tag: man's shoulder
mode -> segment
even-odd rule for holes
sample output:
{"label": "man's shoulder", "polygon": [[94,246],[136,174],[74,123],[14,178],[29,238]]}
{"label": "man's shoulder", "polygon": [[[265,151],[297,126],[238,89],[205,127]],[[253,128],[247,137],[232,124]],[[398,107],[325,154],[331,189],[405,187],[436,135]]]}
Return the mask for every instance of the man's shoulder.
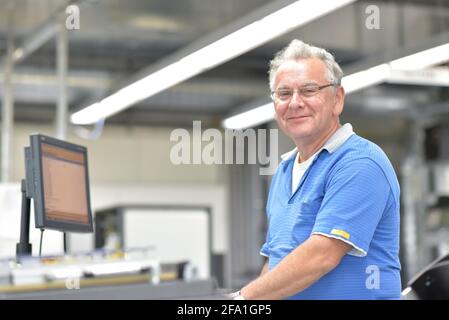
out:
{"label": "man's shoulder", "polygon": [[380,165],[382,165],[386,163],[390,164],[388,157],[381,147],[374,142],[358,135],[354,133],[337,151],[341,157],[348,161],[368,158]]}
{"label": "man's shoulder", "polygon": [[393,166],[385,152],[374,142],[353,133],[353,136],[338,150],[339,154],[335,163],[334,169],[343,167],[352,168],[357,162],[362,162],[374,170],[381,170],[389,182],[393,189],[398,189],[398,183],[396,173]]}

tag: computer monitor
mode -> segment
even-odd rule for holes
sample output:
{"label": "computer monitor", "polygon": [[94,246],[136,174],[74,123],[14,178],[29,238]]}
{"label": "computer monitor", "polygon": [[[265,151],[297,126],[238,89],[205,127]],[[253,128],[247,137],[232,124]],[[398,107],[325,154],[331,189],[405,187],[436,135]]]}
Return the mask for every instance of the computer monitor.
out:
{"label": "computer monitor", "polygon": [[35,224],[36,228],[57,230],[65,232],[93,232],[93,226],[91,209],[87,154],[87,148],[40,134],[32,134],[30,138],[30,147],[25,148],[26,166],[26,187],[27,195],[34,200]]}

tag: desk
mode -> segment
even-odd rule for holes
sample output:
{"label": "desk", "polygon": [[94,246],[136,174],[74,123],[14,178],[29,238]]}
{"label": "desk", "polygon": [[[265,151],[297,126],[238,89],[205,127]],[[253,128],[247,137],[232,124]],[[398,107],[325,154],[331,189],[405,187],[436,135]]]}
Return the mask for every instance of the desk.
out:
{"label": "desk", "polygon": [[158,284],[143,283],[92,287],[76,289],[62,289],[12,293],[0,293],[0,299],[22,299],[45,300],[139,300],[162,299],[225,299],[224,295],[217,293],[215,289],[215,282],[212,280],[197,280],[188,282],[177,280],[175,281],[169,281]]}

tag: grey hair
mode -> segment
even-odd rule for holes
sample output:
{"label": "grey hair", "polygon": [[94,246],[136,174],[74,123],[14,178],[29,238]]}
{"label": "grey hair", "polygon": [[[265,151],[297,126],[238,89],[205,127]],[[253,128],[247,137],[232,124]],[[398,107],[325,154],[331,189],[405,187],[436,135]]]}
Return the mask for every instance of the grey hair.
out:
{"label": "grey hair", "polygon": [[292,41],[288,46],[276,53],[274,59],[270,61],[269,76],[269,82],[270,90],[274,91],[275,74],[282,63],[291,60],[295,60],[313,58],[319,59],[323,61],[327,69],[326,76],[328,81],[339,85],[343,76],[343,71],[335,60],[334,56],[323,48],[317,47],[307,44],[302,41],[296,39]]}

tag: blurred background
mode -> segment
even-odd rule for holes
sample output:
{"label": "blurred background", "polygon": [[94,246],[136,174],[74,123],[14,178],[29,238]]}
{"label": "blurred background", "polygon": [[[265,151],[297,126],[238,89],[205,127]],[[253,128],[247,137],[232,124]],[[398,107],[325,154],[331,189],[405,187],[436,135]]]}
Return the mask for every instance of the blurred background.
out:
{"label": "blurred background", "polygon": [[[155,245],[170,253],[167,258],[180,257],[194,260],[202,276],[214,278],[222,288],[238,288],[257,276],[263,263],[259,250],[265,238],[266,227],[265,204],[271,176],[260,174],[261,163],[227,164],[209,163],[174,164],[169,155],[176,142],[170,137],[175,129],[185,129],[194,145],[204,148],[210,140],[195,140],[194,121],[201,121],[201,131],[214,128],[224,135],[226,124],[224,120],[269,102],[268,65],[274,54],[295,38],[327,49],[334,54],[346,75],[348,88],[342,122],[351,122],[356,133],[373,141],[383,148],[392,162],[401,184],[401,256],[403,285],[433,260],[449,253],[449,42],[449,0],[417,0],[347,1],[336,8],[330,7],[332,0],[318,4],[319,10],[300,10],[283,19],[292,23],[271,36],[270,29],[277,30],[276,24],[251,36],[261,41],[240,50],[243,43],[227,44],[215,53],[193,61],[189,66],[198,68],[186,75],[177,69],[153,82],[156,89],[133,91],[113,103],[127,107],[90,121],[75,120],[74,113],[222,38],[256,21],[289,5],[295,1],[240,0],[79,0],[0,0],[1,185],[0,190],[0,258],[14,256],[19,231],[20,209],[20,181],[25,175],[23,149],[29,142],[29,134],[37,132],[85,145],[88,149],[92,207],[96,223],[95,234],[68,234],[68,253],[87,251],[106,246],[113,248]],[[293,143],[280,132],[258,146],[279,155],[292,149]],[[259,120],[255,115],[243,121],[249,128],[270,130],[278,127],[269,112]],[[61,253],[62,243],[60,233],[45,235],[43,252],[47,254]],[[441,49],[403,68],[384,64],[435,48]],[[390,67],[387,74],[375,74],[351,80],[349,76],[381,65]],[[247,141],[243,152],[256,152],[256,144]],[[224,56],[220,61],[202,64],[205,58]],[[117,215],[130,218],[128,223],[114,223]],[[178,219],[166,219],[166,211],[182,217]],[[31,241],[38,242],[38,233],[32,229]],[[156,212],[159,218],[149,218],[144,212]],[[247,129],[238,124],[229,129]],[[185,249],[179,244],[192,241]]]}

